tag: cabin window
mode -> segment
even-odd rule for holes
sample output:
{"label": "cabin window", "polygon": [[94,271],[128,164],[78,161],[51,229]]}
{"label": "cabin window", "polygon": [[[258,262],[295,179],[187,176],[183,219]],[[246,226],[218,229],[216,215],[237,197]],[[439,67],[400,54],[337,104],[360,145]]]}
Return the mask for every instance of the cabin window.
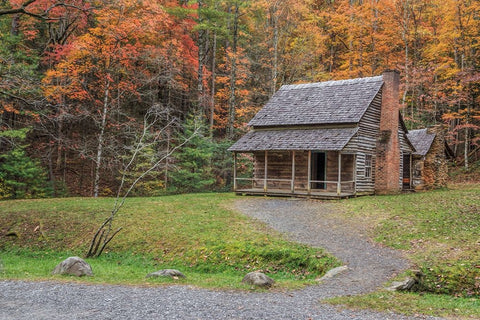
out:
{"label": "cabin window", "polygon": [[365,155],[365,178],[371,178],[372,172],[372,155]]}

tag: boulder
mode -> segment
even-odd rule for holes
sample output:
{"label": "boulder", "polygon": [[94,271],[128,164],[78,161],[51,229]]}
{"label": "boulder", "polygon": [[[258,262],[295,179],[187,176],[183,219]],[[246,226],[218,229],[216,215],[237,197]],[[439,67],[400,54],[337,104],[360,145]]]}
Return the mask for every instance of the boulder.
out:
{"label": "boulder", "polygon": [[78,257],[69,257],[57,265],[52,272],[52,275],[58,274],[65,275],[72,275],[80,277],[83,276],[93,276],[92,268],[89,264],[82,259]]}
{"label": "boulder", "polygon": [[320,282],[321,281],[332,278],[337,275],[348,270],[348,267],[346,266],[341,266],[330,270],[322,277],[316,280]]}
{"label": "boulder", "polygon": [[413,271],[414,276],[405,278],[403,281],[393,281],[390,286],[386,288],[389,291],[414,291],[418,290],[418,288],[422,286],[423,279],[424,275],[422,272],[417,270],[418,271]]}
{"label": "boulder", "polygon": [[173,269],[164,269],[149,274],[146,276],[147,278],[154,277],[170,277],[176,279],[181,278],[185,278],[185,275],[181,272],[179,270]]}
{"label": "boulder", "polygon": [[414,278],[410,277],[409,277],[402,281],[393,281],[389,287],[388,286],[387,290],[392,291],[410,291],[417,282]]}
{"label": "boulder", "polygon": [[275,282],[274,280],[263,273],[259,272],[250,272],[243,278],[242,282],[245,283],[252,285],[263,287],[271,287]]}

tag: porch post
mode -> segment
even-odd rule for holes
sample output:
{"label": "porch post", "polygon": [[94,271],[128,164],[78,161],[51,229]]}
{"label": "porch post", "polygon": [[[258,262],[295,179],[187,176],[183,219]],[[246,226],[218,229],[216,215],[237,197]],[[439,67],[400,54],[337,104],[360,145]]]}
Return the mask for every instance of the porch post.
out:
{"label": "porch post", "polygon": [[293,195],[295,188],[295,152],[293,149],[292,154],[292,172],[291,185],[291,189]]}
{"label": "porch post", "polygon": [[307,190],[308,194],[310,194],[311,188],[311,157],[312,153],[310,149],[308,152],[307,168],[308,167],[307,184]]}
{"label": "porch post", "polygon": [[237,158],[237,154],[238,153],[234,152],[234,156],[233,171],[233,183],[234,181],[233,190],[236,191],[237,189]]}
{"label": "porch post", "polygon": [[356,194],[357,184],[356,186],[357,180],[357,155],[355,152],[354,157],[353,174],[353,193]]}
{"label": "porch post", "polygon": [[410,183],[410,189],[414,188],[413,187],[413,156],[414,155],[410,154],[410,175],[409,177],[410,181],[409,185]]}
{"label": "porch post", "polygon": [[338,154],[338,173],[337,190],[337,195],[340,195],[341,193],[341,151],[339,151]]}
{"label": "porch post", "polygon": [[265,150],[265,157],[264,161],[265,159],[264,176],[264,192],[267,192],[267,176],[268,160],[268,152],[269,151]]}

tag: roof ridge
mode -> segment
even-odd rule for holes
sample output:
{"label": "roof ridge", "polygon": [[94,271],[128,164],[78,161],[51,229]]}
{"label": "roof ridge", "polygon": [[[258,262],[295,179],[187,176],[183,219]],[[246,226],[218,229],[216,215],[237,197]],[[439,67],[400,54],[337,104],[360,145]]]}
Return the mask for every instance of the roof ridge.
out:
{"label": "roof ridge", "polygon": [[372,82],[383,81],[383,76],[375,76],[371,77],[367,77],[351,79],[338,80],[334,80],[319,82],[299,84],[284,85],[279,89],[282,90],[300,89],[307,88],[318,87],[337,86],[353,84],[365,83]]}
{"label": "roof ridge", "polygon": [[408,131],[408,133],[412,133],[426,131],[424,132],[428,133],[427,129],[429,128],[421,128],[419,129],[412,129]]}

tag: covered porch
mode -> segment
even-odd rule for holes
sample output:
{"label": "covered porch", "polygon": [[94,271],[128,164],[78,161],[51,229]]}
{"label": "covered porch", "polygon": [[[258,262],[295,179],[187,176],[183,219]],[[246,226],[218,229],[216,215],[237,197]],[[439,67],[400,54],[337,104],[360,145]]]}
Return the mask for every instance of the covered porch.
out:
{"label": "covered porch", "polygon": [[[234,152],[234,190],[235,194],[303,197],[323,199],[334,199],[351,197],[355,195],[356,185],[355,181],[356,155],[329,150],[264,150],[249,152]],[[254,164],[245,173],[245,158]]]}

